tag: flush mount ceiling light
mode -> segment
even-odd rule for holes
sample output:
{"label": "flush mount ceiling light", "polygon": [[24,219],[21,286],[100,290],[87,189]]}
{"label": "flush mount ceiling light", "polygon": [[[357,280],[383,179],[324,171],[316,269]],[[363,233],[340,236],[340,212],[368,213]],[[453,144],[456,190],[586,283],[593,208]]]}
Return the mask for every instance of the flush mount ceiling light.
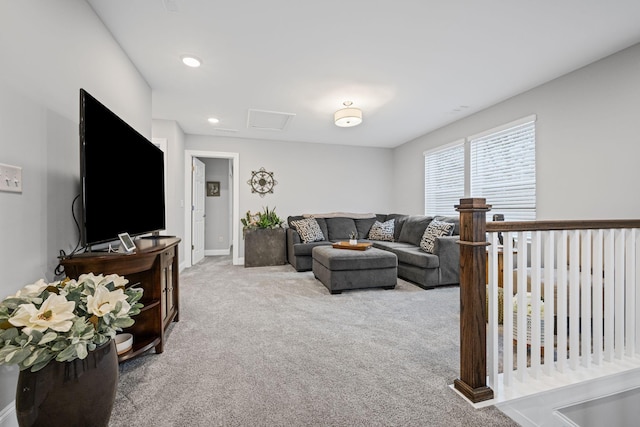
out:
{"label": "flush mount ceiling light", "polygon": [[341,127],[351,127],[359,125],[362,121],[362,111],[357,108],[351,107],[352,103],[351,101],[346,101],[342,104],[346,107],[337,111],[336,111],[334,115],[335,125]]}
{"label": "flush mount ceiling light", "polygon": [[182,62],[186,65],[190,67],[195,68],[200,67],[201,63],[200,59],[194,56],[188,55],[183,55],[181,58]]}
{"label": "flush mount ceiling light", "polygon": [[207,119],[210,124],[217,124],[219,123],[219,119],[215,118],[216,117],[212,117]]}

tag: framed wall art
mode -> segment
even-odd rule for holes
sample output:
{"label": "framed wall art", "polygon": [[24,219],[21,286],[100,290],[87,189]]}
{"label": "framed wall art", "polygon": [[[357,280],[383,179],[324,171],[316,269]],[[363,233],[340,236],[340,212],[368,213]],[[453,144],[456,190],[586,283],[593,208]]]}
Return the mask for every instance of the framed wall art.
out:
{"label": "framed wall art", "polygon": [[208,197],[219,197],[220,195],[220,182],[218,181],[208,181],[206,187],[206,192]]}

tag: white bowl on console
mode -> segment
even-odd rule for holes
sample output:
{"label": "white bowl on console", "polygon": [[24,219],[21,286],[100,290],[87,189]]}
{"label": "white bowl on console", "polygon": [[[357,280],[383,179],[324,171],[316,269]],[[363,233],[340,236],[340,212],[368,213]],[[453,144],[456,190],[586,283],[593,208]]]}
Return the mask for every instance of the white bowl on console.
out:
{"label": "white bowl on console", "polygon": [[131,350],[133,341],[133,335],[129,333],[125,333],[121,334],[116,334],[115,339],[116,344],[117,354],[120,355],[127,352],[127,351]]}

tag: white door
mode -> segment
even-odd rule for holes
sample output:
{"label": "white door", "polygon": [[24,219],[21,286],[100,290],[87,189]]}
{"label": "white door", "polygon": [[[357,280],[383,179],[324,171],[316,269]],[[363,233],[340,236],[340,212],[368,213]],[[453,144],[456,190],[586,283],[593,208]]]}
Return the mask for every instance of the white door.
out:
{"label": "white door", "polygon": [[195,264],[204,258],[205,214],[205,164],[194,156],[192,171],[192,264]]}

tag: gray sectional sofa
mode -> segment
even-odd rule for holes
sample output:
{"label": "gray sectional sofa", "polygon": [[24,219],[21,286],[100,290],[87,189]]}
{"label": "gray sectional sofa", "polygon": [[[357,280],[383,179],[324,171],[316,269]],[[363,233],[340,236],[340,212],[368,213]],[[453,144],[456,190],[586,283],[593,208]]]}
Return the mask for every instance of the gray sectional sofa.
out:
{"label": "gray sectional sofa", "polygon": [[[324,237],[321,241],[304,243],[293,222],[310,216],[288,216],[287,243],[287,257],[290,264],[298,271],[308,271],[312,269],[312,248],[321,245],[330,245],[334,242],[349,240],[350,232],[357,232],[359,241],[370,241],[375,248],[392,252],[397,256],[398,264],[397,271],[400,278],[410,281],[426,289],[444,285],[459,284],[459,246],[456,242],[459,238],[459,218],[455,217],[390,214],[340,216],[332,215],[313,215],[317,222]],[[427,227],[433,219],[454,224],[452,236],[436,237],[432,254],[420,249],[420,242]],[[376,221],[383,223],[393,219],[393,241],[371,240],[369,232]]]}

